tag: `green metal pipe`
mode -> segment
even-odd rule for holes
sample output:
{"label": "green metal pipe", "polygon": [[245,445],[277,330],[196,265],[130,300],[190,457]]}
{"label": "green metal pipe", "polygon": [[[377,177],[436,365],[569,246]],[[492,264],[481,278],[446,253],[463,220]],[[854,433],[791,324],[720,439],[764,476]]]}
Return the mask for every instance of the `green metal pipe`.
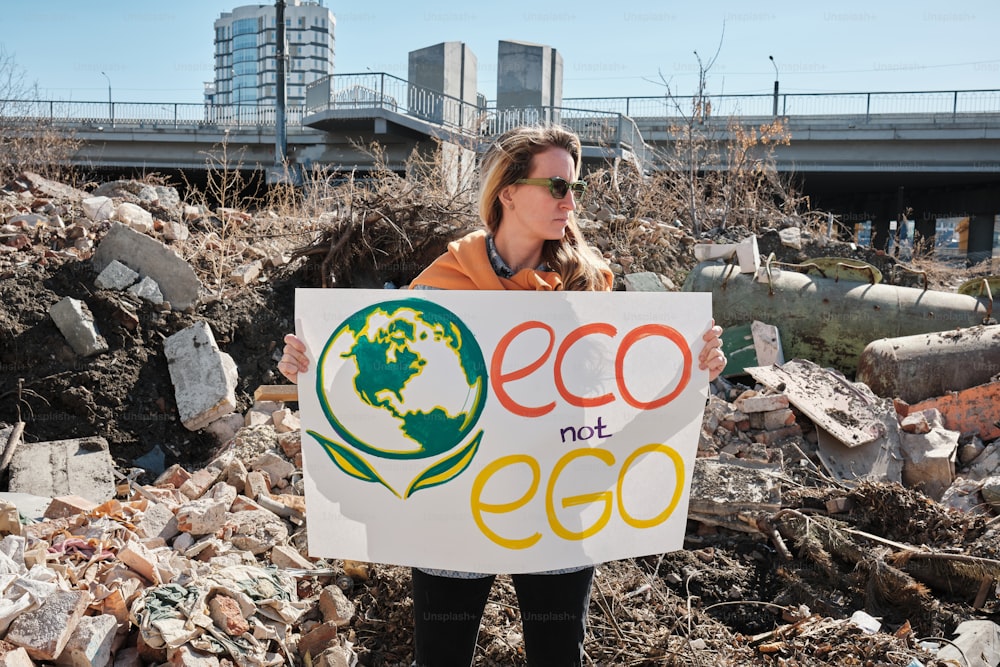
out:
{"label": "green metal pipe", "polygon": [[697,265],[686,278],[682,291],[712,292],[713,296],[713,318],[723,327],[749,323],[758,320],[778,327],[785,359],[803,358],[825,367],[831,367],[852,378],[856,373],[860,356],[866,346],[874,340],[941,331],[982,324],[990,314],[992,305],[985,298],[914,288],[828,279],[772,267],[769,280],[763,268],[758,274],[741,274],[736,267],[715,262],[704,262]]}

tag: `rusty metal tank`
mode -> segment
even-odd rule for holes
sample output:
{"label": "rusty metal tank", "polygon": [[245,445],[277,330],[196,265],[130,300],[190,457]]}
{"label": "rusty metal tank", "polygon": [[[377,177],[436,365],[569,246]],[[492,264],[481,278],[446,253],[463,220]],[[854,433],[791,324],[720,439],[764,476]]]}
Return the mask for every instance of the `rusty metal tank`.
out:
{"label": "rusty metal tank", "polygon": [[830,279],[772,267],[769,272],[762,268],[757,274],[740,274],[734,266],[713,262],[697,264],[688,275],[682,290],[711,292],[713,296],[713,318],[723,327],[749,323],[758,320],[778,327],[786,359],[801,358],[838,370],[848,377],[855,377],[863,349],[874,340],[943,331],[981,325],[992,314],[992,302],[980,297],[878,283],[874,284]]}
{"label": "rusty metal tank", "polygon": [[867,345],[860,356],[856,379],[867,384],[878,396],[899,398],[906,402],[911,403],[984,384],[1000,372],[1000,326],[988,325],[931,333],[876,340]]}

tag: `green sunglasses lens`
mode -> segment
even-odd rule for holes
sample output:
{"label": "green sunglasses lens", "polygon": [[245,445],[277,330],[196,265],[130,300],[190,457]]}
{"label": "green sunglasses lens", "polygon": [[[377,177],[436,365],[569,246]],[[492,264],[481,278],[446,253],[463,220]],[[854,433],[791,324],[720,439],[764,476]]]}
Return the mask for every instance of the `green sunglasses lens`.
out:
{"label": "green sunglasses lens", "polygon": [[553,196],[558,199],[564,198],[570,190],[578,197],[582,195],[586,189],[586,183],[582,181],[576,181],[571,183],[559,177],[549,178],[550,182],[550,190]]}

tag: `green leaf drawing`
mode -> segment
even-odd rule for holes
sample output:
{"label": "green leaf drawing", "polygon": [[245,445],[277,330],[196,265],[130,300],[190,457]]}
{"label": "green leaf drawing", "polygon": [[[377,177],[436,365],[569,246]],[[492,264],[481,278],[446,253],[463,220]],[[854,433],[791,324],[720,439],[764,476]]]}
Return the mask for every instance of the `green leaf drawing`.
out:
{"label": "green leaf drawing", "polygon": [[425,470],[412,481],[403,498],[407,498],[417,491],[445,483],[456,477],[468,467],[477,451],[484,432],[480,430],[467,445],[454,454],[436,463]]}
{"label": "green leaf drawing", "polygon": [[399,495],[360,455],[350,449],[331,440],[313,431],[306,431],[317,440],[337,467],[350,476],[363,481],[378,483],[384,486],[399,498]]}

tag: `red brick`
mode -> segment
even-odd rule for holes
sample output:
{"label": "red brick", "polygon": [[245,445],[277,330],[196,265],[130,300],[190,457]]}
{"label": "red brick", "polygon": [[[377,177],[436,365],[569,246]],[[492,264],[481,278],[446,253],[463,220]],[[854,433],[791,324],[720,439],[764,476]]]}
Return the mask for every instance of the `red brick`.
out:
{"label": "red brick", "polygon": [[67,495],[53,498],[44,514],[44,518],[50,519],[63,518],[87,513],[91,511],[99,505],[95,502],[77,495]]}
{"label": "red brick", "polygon": [[249,623],[243,615],[239,605],[233,598],[225,595],[216,595],[209,600],[209,606],[210,616],[217,627],[230,636],[240,636],[250,630]]}

